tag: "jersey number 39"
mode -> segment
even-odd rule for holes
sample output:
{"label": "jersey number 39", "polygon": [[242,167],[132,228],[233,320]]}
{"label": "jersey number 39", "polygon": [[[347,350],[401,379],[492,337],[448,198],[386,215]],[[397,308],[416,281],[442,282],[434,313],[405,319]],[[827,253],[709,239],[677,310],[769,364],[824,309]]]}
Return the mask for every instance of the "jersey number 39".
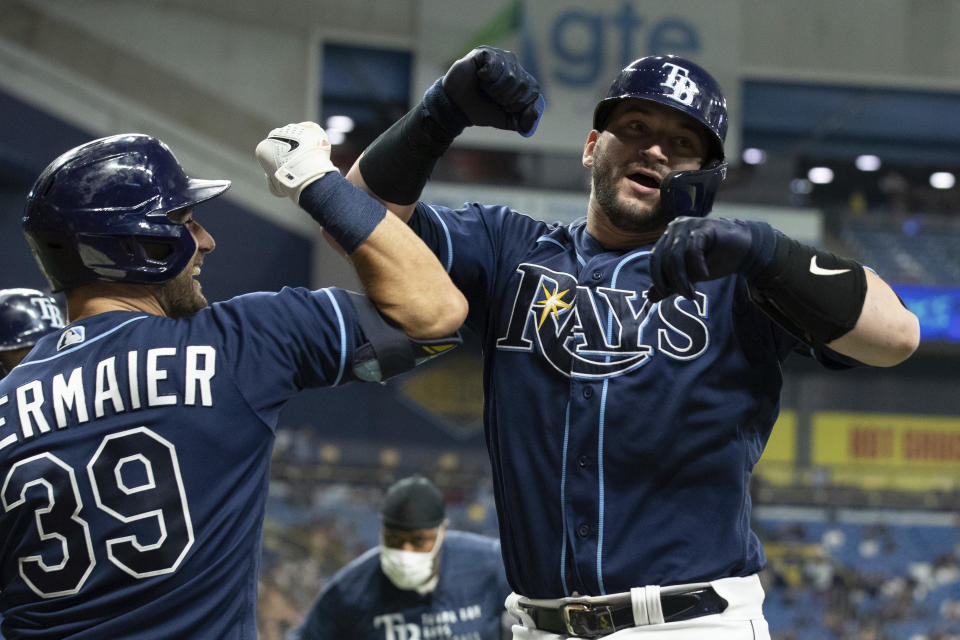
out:
{"label": "jersey number 39", "polygon": [[[104,437],[86,468],[97,508],[124,523],[131,523],[150,518],[154,518],[160,534],[155,542],[143,545],[133,533],[104,540],[109,561],[136,579],[174,572],[193,544],[194,533],[175,449],[171,443],[146,427],[138,427]],[[96,563],[89,525],[79,514],[83,507],[75,470],[53,454],[46,452],[17,462],[7,474],[2,487],[3,508],[8,512],[26,504],[28,488],[40,485],[46,492],[45,505],[31,499],[39,539],[36,549],[58,545],[63,549],[58,563],[48,564],[39,553],[19,557],[19,573],[28,586],[40,597],[50,598],[73,594],[81,589]],[[122,469],[128,464],[140,464],[145,477],[139,485],[127,486]]]}

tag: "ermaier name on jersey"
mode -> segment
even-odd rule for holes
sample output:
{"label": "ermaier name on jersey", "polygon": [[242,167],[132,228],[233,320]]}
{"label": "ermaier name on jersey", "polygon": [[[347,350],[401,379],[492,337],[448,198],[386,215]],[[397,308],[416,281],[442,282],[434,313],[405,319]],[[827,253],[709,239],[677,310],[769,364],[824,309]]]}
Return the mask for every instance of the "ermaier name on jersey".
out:
{"label": "ermaier name on jersey", "polygon": [[[0,396],[0,450],[26,439],[74,424],[82,424],[110,413],[116,414],[148,407],[184,405],[213,406],[212,382],[216,369],[217,350],[208,345],[190,345],[184,348],[162,347],[129,351],[121,363],[113,356],[95,363],[85,363],[66,374],[58,373],[50,379],[35,379],[18,386],[12,394]],[[182,371],[183,388],[178,388],[170,373],[174,368]]]}

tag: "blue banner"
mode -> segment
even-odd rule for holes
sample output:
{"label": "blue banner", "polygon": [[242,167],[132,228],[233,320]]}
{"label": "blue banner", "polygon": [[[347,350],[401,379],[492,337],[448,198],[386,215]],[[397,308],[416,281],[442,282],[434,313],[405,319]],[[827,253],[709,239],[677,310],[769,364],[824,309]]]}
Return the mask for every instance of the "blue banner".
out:
{"label": "blue banner", "polygon": [[893,288],[910,310],[919,317],[922,341],[937,341],[960,342],[960,288],[894,284]]}

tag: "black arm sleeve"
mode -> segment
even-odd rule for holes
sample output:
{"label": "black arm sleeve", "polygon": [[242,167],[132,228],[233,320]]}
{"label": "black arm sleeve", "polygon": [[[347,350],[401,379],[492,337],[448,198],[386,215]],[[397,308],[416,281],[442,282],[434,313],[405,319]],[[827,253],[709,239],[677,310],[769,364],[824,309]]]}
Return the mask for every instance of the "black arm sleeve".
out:
{"label": "black arm sleeve", "polygon": [[359,161],[360,173],[371,192],[384,201],[405,205],[412,204],[417,201],[437,161],[455,139],[429,115],[425,104],[421,102],[377,138],[365,151]]}
{"label": "black arm sleeve", "polygon": [[773,258],[767,267],[750,280],[750,295],[754,302],[778,324],[810,346],[824,345],[850,331],[858,320],[865,300],[867,284],[863,266],[855,261],[804,245],[778,232]]}
{"label": "black arm sleeve", "polygon": [[367,296],[354,292],[347,292],[356,311],[359,323],[368,341],[356,350],[353,365],[353,373],[360,380],[375,382],[381,382],[394,376],[406,372],[423,363],[454,348],[463,342],[459,332],[447,337],[432,339],[415,339],[408,337],[405,333],[382,316]]}

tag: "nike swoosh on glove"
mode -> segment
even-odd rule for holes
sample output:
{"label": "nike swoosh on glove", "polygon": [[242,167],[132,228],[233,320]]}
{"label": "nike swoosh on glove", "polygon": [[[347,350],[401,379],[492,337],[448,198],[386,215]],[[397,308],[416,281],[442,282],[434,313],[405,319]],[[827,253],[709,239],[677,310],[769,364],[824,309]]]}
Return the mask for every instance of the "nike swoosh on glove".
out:
{"label": "nike swoosh on glove", "polygon": [[265,172],[269,188],[272,194],[279,197],[288,197],[298,204],[300,195],[308,185],[332,171],[339,171],[330,161],[331,145],[324,130],[315,122],[302,122],[297,124],[291,124],[271,130],[266,138],[257,145],[255,154],[258,161]]}

